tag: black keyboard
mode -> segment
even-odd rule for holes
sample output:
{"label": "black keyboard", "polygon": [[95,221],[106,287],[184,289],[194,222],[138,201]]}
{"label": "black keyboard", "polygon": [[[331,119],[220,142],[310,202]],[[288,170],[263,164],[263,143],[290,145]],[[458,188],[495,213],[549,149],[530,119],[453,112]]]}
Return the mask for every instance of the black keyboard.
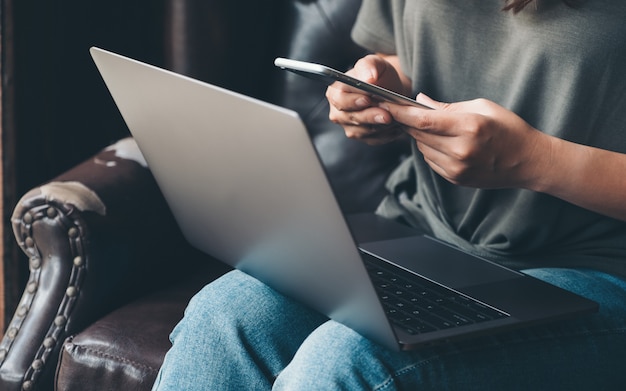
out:
{"label": "black keyboard", "polygon": [[430,281],[424,278],[392,265],[372,260],[368,257],[364,257],[366,267],[385,310],[391,322],[402,328],[410,334],[417,334],[467,325],[508,317],[509,315],[460,293]]}

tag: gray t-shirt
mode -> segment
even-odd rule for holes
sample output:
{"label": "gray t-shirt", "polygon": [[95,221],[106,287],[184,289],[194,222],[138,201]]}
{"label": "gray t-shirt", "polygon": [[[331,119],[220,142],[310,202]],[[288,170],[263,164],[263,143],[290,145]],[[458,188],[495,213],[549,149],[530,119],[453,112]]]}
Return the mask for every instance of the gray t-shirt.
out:
{"label": "gray t-shirt", "polygon": [[[439,101],[452,102],[483,97],[514,111],[533,126],[549,134],[578,143],[626,153],[626,1],[588,0],[577,8],[569,8],[559,0],[543,0],[529,6],[518,14],[501,11],[503,0],[364,0],[352,35],[356,42],[372,51],[398,55],[404,72],[412,79],[415,92],[421,91]],[[626,223],[589,211],[548,195],[520,189],[484,190],[452,185],[430,169],[415,147],[413,156],[402,164],[388,180],[389,194],[377,211],[390,217],[401,217],[442,239],[473,253],[520,268],[540,266],[588,267],[626,275]]]}

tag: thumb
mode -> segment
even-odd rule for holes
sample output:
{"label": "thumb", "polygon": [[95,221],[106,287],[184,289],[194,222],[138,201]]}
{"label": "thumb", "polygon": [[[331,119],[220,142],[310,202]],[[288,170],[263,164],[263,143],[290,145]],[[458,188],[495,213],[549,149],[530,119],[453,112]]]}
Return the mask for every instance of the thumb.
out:
{"label": "thumb", "polygon": [[417,102],[425,105],[432,108],[441,110],[445,108],[448,104],[441,102],[435,100],[423,93],[419,93],[416,97],[415,99]]}
{"label": "thumb", "polygon": [[381,75],[385,70],[387,65],[385,61],[378,56],[374,55],[368,55],[358,60],[354,67],[354,69],[356,78],[371,83],[376,84]]}

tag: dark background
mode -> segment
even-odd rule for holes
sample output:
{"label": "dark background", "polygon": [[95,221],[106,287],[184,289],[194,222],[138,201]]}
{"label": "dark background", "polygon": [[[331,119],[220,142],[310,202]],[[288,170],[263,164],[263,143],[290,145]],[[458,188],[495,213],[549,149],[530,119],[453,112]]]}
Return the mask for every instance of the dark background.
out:
{"label": "dark background", "polygon": [[140,57],[147,62],[163,64],[163,22],[165,5],[163,0],[122,0],[92,1],[76,0],[57,2],[38,0],[14,0],[14,24],[13,37],[14,53],[16,149],[16,189],[19,195],[43,181],[50,179],[125,134],[126,130],[102,83],[88,52],[89,47],[95,45]]}
{"label": "dark background", "polygon": [[10,319],[28,275],[27,260],[15,244],[9,220],[13,209],[21,196],[31,188],[51,179],[128,133],[89,56],[88,47],[95,45],[134,55],[155,64],[163,64],[163,27],[167,4],[165,0],[148,0],[70,1],[54,2],[42,0],[2,0],[2,118],[4,238],[4,308],[5,320]]}
{"label": "dark background", "polygon": [[[207,0],[203,2],[180,0],[69,0],[58,2],[46,0],[0,0],[2,72],[2,130],[3,168],[4,256],[2,264],[4,275],[4,316],[10,320],[28,275],[27,260],[15,243],[9,218],[20,197],[31,188],[50,180],[119,139],[128,135],[127,129],[100,77],[89,55],[89,47],[98,46],[155,65],[210,82],[218,78],[222,86],[262,98],[262,93],[267,87],[258,75],[267,74],[273,54],[266,50],[266,44],[242,33],[241,25],[225,25],[226,20],[237,20],[256,29],[271,29],[278,15],[269,14],[267,3],[280,0]],[[247,69],[245,56],[267,56],[268,69]],[[218,18],[214,12],[216,8],[220,10]],[[214,61],[217,55],[222,61]],[[230,46],[221,43],[228,41]]]}

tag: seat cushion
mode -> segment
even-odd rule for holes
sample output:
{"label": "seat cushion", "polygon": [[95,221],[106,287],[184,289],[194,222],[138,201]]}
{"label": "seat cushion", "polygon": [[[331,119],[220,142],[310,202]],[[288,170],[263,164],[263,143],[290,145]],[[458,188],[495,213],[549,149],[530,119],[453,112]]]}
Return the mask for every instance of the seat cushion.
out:
{"label": "seat cushion", "polygon": [[185,307],[192,296],[207,283],[228,269],[224,267],[219,270],[213,270],[199,279],[197,273],[193,279],[171,288],[151,294],[116,310],[93,324],[78,334],[67,339],[62,348],[56,374],[56,390],[62,391],[73,390],[79,391],[100,390],[150,390],[166,353],[170,346],[169,334],[182,317]]}

